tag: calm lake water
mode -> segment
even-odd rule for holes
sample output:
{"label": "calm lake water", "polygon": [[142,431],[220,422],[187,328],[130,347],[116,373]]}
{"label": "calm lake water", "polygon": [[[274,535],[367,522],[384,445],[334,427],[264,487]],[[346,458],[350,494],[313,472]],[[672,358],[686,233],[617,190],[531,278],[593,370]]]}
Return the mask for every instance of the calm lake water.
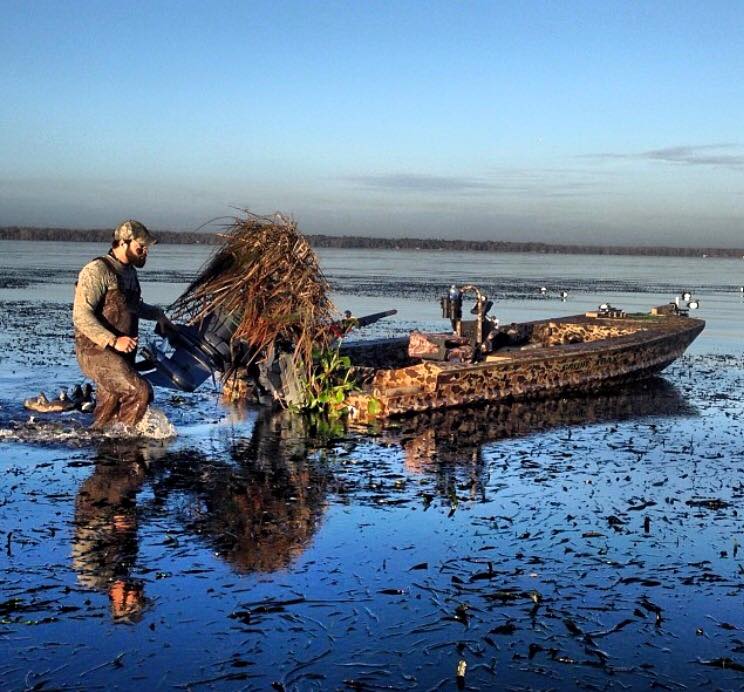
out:
{"label": "calm lake water", "polygon": [[[429,251],[351,250],[319,249],[322,266],[335,289],[334,298],[340,310],[349,309],[359,314],[397,307],[399,320],[440,320],[438,299],[451,283],[473,282],[495,299],[494,314],[504,322],[574,314],[607,302],[630,311],[645,310],[652,305],[668,302],[682,290],[690,290],[703,302],[700,316],[709,321],[707,330],[692,347],[697,352],[717,351],[742,344],[744,301],[740,288],[744,285],[744,259],[625,257],[512,253],[462,253]],[[0,300],[70,302],[73,282],[82,264],[107,250],[101,244],[0,241]],[[141,276],[146,299],[167,305],[175,299],[214,249],[208,246],[160,246],[156,246]],[[23,291],[1,288],[15,283],[23,286]],[[563,289],[570,294],[565,302],[558,297]],[[549,289],[545,297],[540,292],[541,286]]]}
{"label": "calm lake water", "polygon": [[[70,338],[71,289],[80,266],[106,249],[94,244],[0,242],[0,688],[249,689],[626,689],[741,688],[744,684],[744,538],[743,350],[744,260],[320,250],[338,307],[360,314],[396,307],[400,313],[368,330],[367,335],[403,333],[414,325],[441,326],[437,297],[452,283],[475,282],[496,300],[494,312],[503,322],[577,313],[607,302],[632,311],[667,302],[688,288],[701,300],[706,329],[686,355],[657,380],[629,389],[590,396],[416,416],[390,428],[320,438],[296,418],[253,410],[225,410],[212,386],[183,397],[160,390],[156,400],[179,429],[179,437],[167,443],[106,441],[80,432],[81,414],[29,423],[22,398],[80,380]],[[158,245],[141,275],[146,300],[166,304],[176,297],[214,248]]]}

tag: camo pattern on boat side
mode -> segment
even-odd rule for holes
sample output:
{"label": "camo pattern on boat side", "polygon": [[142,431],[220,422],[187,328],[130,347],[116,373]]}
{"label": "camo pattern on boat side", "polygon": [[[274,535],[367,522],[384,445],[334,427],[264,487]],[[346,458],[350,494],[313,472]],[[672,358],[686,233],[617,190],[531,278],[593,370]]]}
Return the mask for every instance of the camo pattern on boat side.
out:
{"label": "camo pattern on boat side", "polygon": [[[420,411],[491,401],[550,397],[563,392],[590,391],[643,378],[661,370],[681,355],[703,328],[704,321],[681,318],[662,318],[658,320],[619,320],[617,325],[606,325],[627,333],[612,339],[604,339],[549,348],[541,347],[501,355],[497,352],[483,362],[470,365],[427,362],[401,369],[379,371],[363,392],[353,394],[347,398],[352,420],[363,422],[376,418],[385,418]],[[587,334],[597,333],[585,324]]]}

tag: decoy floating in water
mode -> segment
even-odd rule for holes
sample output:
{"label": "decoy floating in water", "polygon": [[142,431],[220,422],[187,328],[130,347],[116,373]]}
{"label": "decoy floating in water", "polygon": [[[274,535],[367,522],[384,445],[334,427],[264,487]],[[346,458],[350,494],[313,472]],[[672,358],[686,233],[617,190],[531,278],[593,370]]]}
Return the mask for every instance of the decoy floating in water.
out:
{"label": "decoy floating in water", "polygon": [[76,406],[67,395],[66,388],[63,388],[60,392],[59,397],[53,400],[49,400],[45,393],[41,391],[38,397],[26,399],[24,402],[24,407],[31,410],[42,413],[58,413],[73,410]]}
{"label": "decoy floating in water", "polygon": [[95,407],[95,401],[93,397],[93,389],[90,383],[86,383],[83,385],[74,385],[72,393],[68,393],[68,387],[61,387],[57,398],[52,400],[49,399],[42,390],[37,397],[32,397],[24,401],[24,407],[28,409],[41,413],[58,413],[70,411],[77,409],[86,412],[92,411]]}

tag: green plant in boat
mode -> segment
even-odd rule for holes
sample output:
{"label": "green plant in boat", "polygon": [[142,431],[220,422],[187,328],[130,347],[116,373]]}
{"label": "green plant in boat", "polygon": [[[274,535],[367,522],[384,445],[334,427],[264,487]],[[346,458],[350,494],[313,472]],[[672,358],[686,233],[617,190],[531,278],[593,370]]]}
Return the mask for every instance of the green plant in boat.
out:
{"label": "green plant in boat", "polygon": [[356,388],[353,373],[353,369],[349,357],[341,355],[338,347],[332,347],[315,353],[314,365],[308,378],[302,380],[305,400],[303,405],[297,406],[298,410],[313,414],[321,414],[331,419],[338,418],[346,412],[345,400],[348,394]]}

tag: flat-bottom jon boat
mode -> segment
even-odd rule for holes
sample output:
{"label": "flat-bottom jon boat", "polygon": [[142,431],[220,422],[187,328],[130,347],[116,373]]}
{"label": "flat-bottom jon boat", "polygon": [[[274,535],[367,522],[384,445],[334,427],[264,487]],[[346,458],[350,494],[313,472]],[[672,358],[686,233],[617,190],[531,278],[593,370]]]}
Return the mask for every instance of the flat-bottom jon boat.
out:
{"label": "flat-bottom jon boat", "polygon": [[[361,389],[346,398],[351,420],[364,423],[428,410],[490,402],[552,397],[566,393],[593,391],[646,378],[660,372],[679,357],[704,328],[705,321],[690,317],[674,303],[653,309],[647,314],[627,314],[606,304],[597,311],[580,315],[501,326],[486,316],[490,303],[471,285],[442,298],[443,314],[452,320],[453,332],[447,334],[414,332],[408,337],[345,344],[341,351],[350,357],[360,377]],[[461,318],[461,295],[468,289],[476,290],[476,321],[464,322]]]}

